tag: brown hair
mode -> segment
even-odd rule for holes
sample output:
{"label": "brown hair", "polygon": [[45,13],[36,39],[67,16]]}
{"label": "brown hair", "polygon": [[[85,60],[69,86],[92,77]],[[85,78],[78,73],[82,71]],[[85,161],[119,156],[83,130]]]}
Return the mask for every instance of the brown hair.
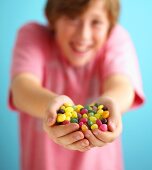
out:
{"label": "brown hair", "polygon": [[[48,20],[49,24],[53,27],[55,22],[60,16],[65,15],[72,18],[77,16],[83,14],[83,13],[88,7],[93,0],[47,0],[47,2],[45,8],[45,14]],[[117,22],[119,17],[120,9],[120,5],[119,0],[104,0],[105,2],[106,8],[110,23],[110,28],[112,28]]]}

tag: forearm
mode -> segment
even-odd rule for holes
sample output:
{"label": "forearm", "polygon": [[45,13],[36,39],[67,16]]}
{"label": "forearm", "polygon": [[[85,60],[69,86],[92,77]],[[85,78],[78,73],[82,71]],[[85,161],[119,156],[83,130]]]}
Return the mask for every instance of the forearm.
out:
{"label": "forearm", "polygon": [[104,96],[112,98],[118,105],[120,109],[120,110],[122,113],[127,111],[129,109],[133,102],[134,98],[134,92],[133,88],[131,84],[127,78],[124,78],[120,76],[120,77],[118,76],[114,76],[116,77],[111,77],[108,79],[107,80],[105,84],[104,85],[103,89],[103,93],[101,97],[105,97]]}
{"label": "forearm", "polygon": [[20,110],[25,112],[35,117],[42,118],[44,117],[44,113],[49,103],[56,94],[48,90],[41,87],[41,85],[29,78],[25,79],[18,77],[20,78],[16,78],[12,83],[11,89],[12,89],[13,98],[13,102],[17,109],[18,108]]}

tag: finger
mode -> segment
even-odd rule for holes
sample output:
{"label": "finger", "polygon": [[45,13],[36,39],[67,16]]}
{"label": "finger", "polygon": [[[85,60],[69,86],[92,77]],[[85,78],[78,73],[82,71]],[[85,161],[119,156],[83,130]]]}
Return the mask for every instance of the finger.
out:
{"label": "finger", "polygon": [[83,152],[85,152],[91,149],[91,147],[89,146],[86,147],[78,150],[78,151]]}
{"label": "finger", "polygon": [[120,134],[122,130],[121,124],[116,127],[115,131],[111,132],[107,131],[108,132],[103,132],[98,129],[93,130],[93,133],[97,138],[105,143],[110,143],[116,139]]}
{"label": "finger", "polygon": [[65,147],[72,150],[76,150],[83,151],[84,149],[84,151],[91,148],[89,146],[89,141],[87,139],[83,139],[81,140],[76,142],[69,145],[66,145]]}
{"label": "finger", "polygon": [[55,124],[56,122],[57,114],[57,110],[55,110],[56,107],[57,108],[57,106],[55,106],[55,103],[53,108],[54,108],[53,110],[52,108],[51,110],[51,106],[50,104],[50,109],[49,107],[45,114],[44,121],[47,125],[47,126],[51,126]]}
{"label": "finger", "polygon": [[49,130],[49,133],[56,137],[61,137],[73,132],[79,129],[79,125],[76,123],[70,123],[72,124],[60,125],[49,127],[48,132]]}
{"label": "finger", "polygon": [[101,139],[100,141],[97,137],[96,139],[96,135],[95,137],[92,132],[89,130],[85,131],[84,134],[85,136],[93,146],[97,146],[100,147],[105,145],[105,144]]}
{"label": "finger", "polygon": [[74,132],[70,134],[60,137],[57,139],[58,143],[62,144],[63,145],[69,145],[75,142],[84,138],[84,134],[80,131],[75,131],[77,132]]}

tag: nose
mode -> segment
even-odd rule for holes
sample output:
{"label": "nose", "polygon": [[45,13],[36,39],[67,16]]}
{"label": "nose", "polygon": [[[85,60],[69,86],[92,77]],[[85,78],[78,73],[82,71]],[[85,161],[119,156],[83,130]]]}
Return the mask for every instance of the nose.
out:
{"label": "nose", "polygon": [[92,35],[92,31],[91,26],[87,23],[81,23],[78,28],[77,31],[77,40],[79,40],[79,42],[86,43],[87,41],[87,43],[91,41]]}

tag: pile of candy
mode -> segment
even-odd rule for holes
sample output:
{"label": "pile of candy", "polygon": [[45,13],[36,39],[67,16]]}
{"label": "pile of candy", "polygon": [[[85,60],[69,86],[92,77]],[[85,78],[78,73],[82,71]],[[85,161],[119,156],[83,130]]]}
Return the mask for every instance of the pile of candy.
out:
{"label": "pile of candy", "polygon": [[61,106],[57,112],[57,121],[56,121],[58,125],[63,125],[71,123],[78,123],[80,127],[81,130],[84,131],[88,129],[92,130],[95,129],[99,129],[102,131],[107,131],[108,129],[107,125],[108,121],[109,113],[108,108],[103,105],[98,104],[96,103],[92,105],[85,106],[79,105],[72,106],[69,104],[65,103],[65,104]]}

